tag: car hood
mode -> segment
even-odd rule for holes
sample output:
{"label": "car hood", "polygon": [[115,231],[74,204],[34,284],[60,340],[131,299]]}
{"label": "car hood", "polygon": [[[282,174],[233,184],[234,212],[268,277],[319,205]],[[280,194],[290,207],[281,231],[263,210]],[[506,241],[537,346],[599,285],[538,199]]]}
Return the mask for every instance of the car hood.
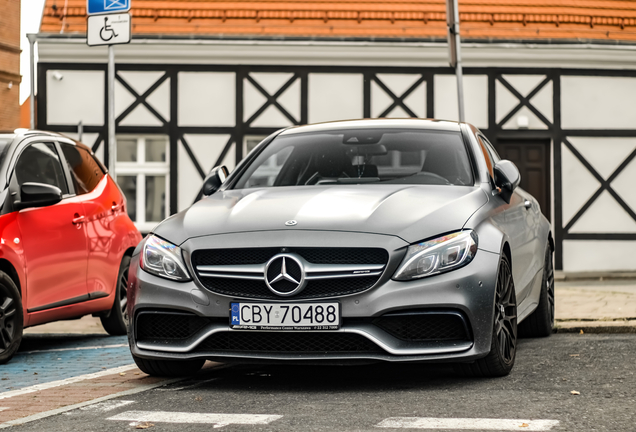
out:
{"label": "car hood", "polygon": [[[461,229],[472,214],[487,202],[487,196],[479,187],[424,185],[328,185],[324,186],[301,186],[219,191],[166,220],[152,231],[158,235],[178,245],[193,237],[239,232],[285,230],[314,230],[360,232],[398,236],[408,242],[414,242],[440,234]],[[295,226],[286,226],[286,221],[297,221]]]}

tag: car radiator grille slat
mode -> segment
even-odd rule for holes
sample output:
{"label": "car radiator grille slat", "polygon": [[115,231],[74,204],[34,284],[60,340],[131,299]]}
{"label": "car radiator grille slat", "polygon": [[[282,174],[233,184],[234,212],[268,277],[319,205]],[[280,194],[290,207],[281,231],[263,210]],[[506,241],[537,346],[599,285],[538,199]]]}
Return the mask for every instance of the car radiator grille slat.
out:
{"label": "car radiator grille slat", "polygon": [[[378,265],[385,266],[388,261],[388,254],[386,250],[379,248],[246,248],[242,249],[217,249],[197,250],[192,253],[192,263],[194,268],[209,266],[237,266],[264,264],[279,253],[292,253],[301,257],[308,263],[320,265]],[[299,293],[290,297],[294,299],[314,299],[355,294],[368,290],[377,283],[381,276],[381,271],[377,271],[372,275],[355,275],[355,277],[334,277],[326,279],[308,279],[306,287]],[[209,274],[197,270],[197,277],[203,286],[213,292],[224,295],[240,298],[269,299],[281,299],[278,295],[274,294],[260,278],[256,273],[256,279],[223,277]]]}

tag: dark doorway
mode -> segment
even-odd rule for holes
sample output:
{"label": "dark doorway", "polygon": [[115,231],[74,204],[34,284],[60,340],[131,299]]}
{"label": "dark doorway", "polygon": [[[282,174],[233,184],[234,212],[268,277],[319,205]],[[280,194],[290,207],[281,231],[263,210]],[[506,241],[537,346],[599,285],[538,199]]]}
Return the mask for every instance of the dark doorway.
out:
{"label": "dark doorway", "polygon": [[501,158],[511,160],[518,168],[521,174],[521,182],[520,186],[534,196],[539,203],[543,214],[550,220],[551,204],[550,169],[550,139],[541,140],[535,139],[498,139],[495,147]]}

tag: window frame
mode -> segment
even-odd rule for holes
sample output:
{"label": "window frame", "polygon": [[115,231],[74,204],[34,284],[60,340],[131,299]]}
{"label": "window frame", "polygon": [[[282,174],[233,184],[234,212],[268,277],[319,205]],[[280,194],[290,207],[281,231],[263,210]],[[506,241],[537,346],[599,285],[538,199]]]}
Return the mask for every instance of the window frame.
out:
{"label": "window frame", "polygon": [[[170,215],[170,141],[168,135],[152,134],[147,135],[129,134],[118,134],[117,139],[135,140],[137,143],[137,161],[132,162],[122,161],[116,161],[116,171],[117,176],[136,177],[136,205],[135,209],[136,217],[133,221],[138,230],[142,232],[148,232],[161,221],[146,221],[146,176],[165,176],[165,202],[163,220]],[[146,162],[146,139],[159,139],[165,141],[166,159],[164,162]]]}
{"label": "window frame", "polygon": [[26,149],[35,144],[45,144],[49,143],[53,145],[60,161],[62,171],[67,188],[67,193],[62,194],[62,200],[76,196],[76,192],[68,170],[68,162],[64,155],[57,139],[45,139],[39,136],[38,138],[21,143],[20,147],[15,151],[11,159],[10,168],[7,173],[9,185],[15,184],[19,191],[19,183],[17,178],[16,169],[19,160]]}

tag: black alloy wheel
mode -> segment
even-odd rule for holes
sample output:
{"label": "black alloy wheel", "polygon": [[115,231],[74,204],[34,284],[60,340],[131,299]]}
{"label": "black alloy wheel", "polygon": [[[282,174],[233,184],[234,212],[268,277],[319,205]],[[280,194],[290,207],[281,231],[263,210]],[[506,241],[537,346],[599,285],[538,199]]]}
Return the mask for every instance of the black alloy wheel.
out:
{"label": "black alloy wheel", "polygon": [[505,254],[500,259],[496,285],[494,317],[491,349],[487,356],[470,363],[460,363],[456,365],[456,370],[465,376],[482,377],[499,377],[508,375],[514,366],[517,346],[517,309],[515,288],[509,260]]}
{"label": "black alloy wheel", "polygon": [[131,258],[130,256],[124,256],[122,260],[118,274],[115,299],[111,310],[107,314],[100,317],[101,322],[105,330],[111,335],[126,335],[128,327],[127,295],[128,281],[128,275]]}
{"label": "black alloy wheel", "polygon": [[554,327],[555,319],[555,289],[554,282],[553,253],[549,245],[546,249],[544,266],[539,303],[536,309],[523,322],[519,324],[519,335],[522,337],[546,337],[551,335]]}
{"label": "black alloy wheel", "polygon": [[517,337],[517,310],[515,290],[510,266],[506,261],[501,263],[497,283],[497,290],[495,308],[494,335],[497,339],[500,358],[504,363],[509,364],[514,363],[516,351]]}
{"label": "black alloy wheel", "polygon": [[19,290],[11,278],[5,273],[0,271],[0,365],[9,361],[17,351],[20,345],[23,333],[23,313],[21,297]]}

